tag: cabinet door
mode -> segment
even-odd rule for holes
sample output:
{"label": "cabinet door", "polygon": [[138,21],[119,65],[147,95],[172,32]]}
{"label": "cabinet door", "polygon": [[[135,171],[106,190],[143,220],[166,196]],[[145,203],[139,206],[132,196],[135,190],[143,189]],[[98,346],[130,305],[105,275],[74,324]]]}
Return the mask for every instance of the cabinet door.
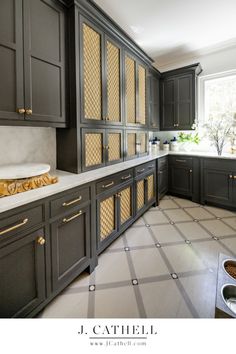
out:
{"label": "cabinet door", "polygon": [[138,95],[137,104],[137,112],[136,123],[143,125],[146,125],[146,121],[147,119],[146,114],[147,116],[146,101],[146,68],[143,66],[139,64],[140,65],[137,65],[138,88],[137,97]]}
{"label": "cabinet door", "polygon": [[27,120],[45,122],[54,122],[59,126],[65,126],[66,119],[65,108],[65,15],[61,7],[50,0],[24,0],[24,69],[25,91],[25,105],[26,113],[25,117]]}
{"label": "cabinet door", "polygon": [[120,229],[124,228],[127,223],[133,218],[133,184],[130,184],[118,192],[119,198],[119,229]]}
{"label": "cabinet door", "polygon": [[204,200],[213,202],[217,203],[221,205],[227,205],[229,206],[233,204],[233,195],[232,191],[233,185],[233,173],[229,171],[209,169],[204,169]]}
{"label": "cabinet door", "polygon": [[158,173],[158,189],[159,197],[161,197],[165,195],[167,193],[168,189],[168,168],[161,170]]}
{"label": "cabinet door", "polygon": [[78,275],[88,264],[90,257],[90,206],[87,206],[72,213],[54,222],[51,226],[51,243],[52,265],[52,286],[54,291],[66,284]]}
{"label": "cabinet door", "polygon": [[126,131],[126,158],[127,160],[130,159],[137,157],[138,155],[137,147],[139,142],[138,141],[138,133],[137,133],[133,131]]}
{"label": "cabinet door", "polygon": [[193,102],[193,77],[190,73],[189,75],[182,76],[177,78],[176,81],[176,93],[177,97],[176,98],[176,122],[178,129],[191,129],[194,119],[194,113],[192,108]]}
{"label": "cabinet door", "polygon": [[105,166],[105,152],[107,147],[105,144],[105,130],[99,129],[94,129],[90,130],[88,129],[82,129],[82,168],[84,171],[89,170],[100,167]]}
{"label": "cabinet door", "polygon": [[[22,13],[22,0],[1,0],[0,5],[0,120],[24,120],[24,100],[23,77],[23,48],[22,25],[23,18]],[[23,109],[22,113],[17,113],[18,109]]]}
{"label": "cabinet door", "polygon": [[148,152],[148,134],[145,132],[139,132],[138,135],[138,140],[139,152],[138,150],[139,156],[143,156],[147,154]]}
{"label": "cabinet door", "polygon": [[106,90],[106,119],[107,123],[111,124],[115,124],[117,125],[122,124],[121,113],[121,49],[115,42],[108,38],[106,38],[105,43],[105,64]]}
{"label": "cabinet door", "polygon": [[150,93],[150,100],[149,115],[150,129],[160,129],[160,79],[156,76],[151,74],[150,79],[149,77],[150,83],[150,89],[149,87]]}
{"label": "cabinet door", "polygon": [[102,78],[103,74],[102,55],[102,49],[103,37],[101,32],[93,25],[87,21],[82,20],[81,26],[82,44],[82,49],[81,47],[82,55],[82,121],[87,122],[93,122],[97,124],[102,122],[103,118],[103,109],[102,100],[103,96],[102,89],[103,85]]}
{"label": "cabinet door", "polygon": [[107,140],[106,144],[107,150],[106,148],[107,153],[107,157],[106,158],[107,164],[111,164],[124,161],[123,160],[123,131],[119,130],[107,130]]}
{"label": "cabinet door", "polygon": [[42,229],[30,234],[0,249],[0,318],[19,317],[25,317],[45,299],[45,274],[44,235],[44,230]]}
{"label": "cabinet door", "polygon": [[186,196],[192,196],[193,191],[192,188],[193,182],[192,184],[193,176],[192,169],[186,167],[175,165],[170,165],[169,171],[170,177],[170,183],[169,188],[170,192],[171,192]]}
{"label": "cabinet door", "polygon": [[146,193],[146,203],[149,204],[150,204],[155,201],[155,194],[156,196],[155,189],[155,174],[153,173],[146,177],[147,192]]}
{"label": "cabinet door", "polygon": [[136,65],[135,60],[127,55],[125,57],[125,110],[126,124],[131,124],[131,125],[136,123]]}
{"label": "cabinet door", "polygon": [[98,239],[98,243],[100,243],[111,237],[116,234],[118,226],[117,221],[117,197],[115,193],[111,195],[98,200],[98,221],[97,225],[98,229],[97,231]]}
{"label": "cabinet door", "polygon": [[144,178],[136,182],[136,197],[135,195],[136,203],[136,214],[143,211],[142,210],[145,208],[145,180]]}
{"label": "cabinet door", "polygon": [[161,126],[163,130],[173,130],[175,126],[175,80],[173,79],[167,79],[163,81],[162,82],[162,109]]}

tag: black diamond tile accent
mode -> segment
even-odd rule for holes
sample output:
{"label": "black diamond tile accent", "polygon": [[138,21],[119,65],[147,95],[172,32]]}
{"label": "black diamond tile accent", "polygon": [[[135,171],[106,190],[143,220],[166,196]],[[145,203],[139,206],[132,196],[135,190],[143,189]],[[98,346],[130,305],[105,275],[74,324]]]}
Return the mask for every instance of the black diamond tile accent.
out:
{"label": "black diamond tile accent", "polygon": [[187,244],[191,244],[191,241],[189,240],[185,240],[186,245]]}
{"label": "black diamond tile accent", "polygon": [[161,244],[160,243],[156,243],[155,245],[157,248],[161,248]]}
{"label": "black diamond tile accent", "polygon": [[125,247],[124,249],[126,252],[130,251],[130,248],[129,247]]}
{"label": "black diamond tile accent", "polygon": [[219,239],[218,237],[214,236],[211,237],[216,241],[220,240]]}
{"label": "black diamond tile accent", "polygon": [[95,285],[91,285],[90,284],[89,289],[90,292],[95,291],[95,287],[96,289]]}
{"label": "black diamond tile accent", "polygon": [[199,222],[199,220],[195,219],[192,220],[195,222]]}
{"label": "black diamond tile accent", "polygon": [[178,279],[178,275],[175,273],[171,273],[171,277],[174,279]]}
{"label": "black diamond tile accent", "polygon": [[132,279],[132,284],[135,285],[133,286],[138,285],[138,280],[136,279]]}
{"label": "black diamond tile accent", "polygon": [[145,224],[146,227],[150,227],[150,225],[149,224]]}
{"label": "black diamond tile accent", "polygon": [[170,221],[170,224],[172,225],[176,224],[172,221]]}
{"label": "black diamond tile accent", "polygon": [[218,220],[221,220],[221,218],[219,217],[215,218]]}

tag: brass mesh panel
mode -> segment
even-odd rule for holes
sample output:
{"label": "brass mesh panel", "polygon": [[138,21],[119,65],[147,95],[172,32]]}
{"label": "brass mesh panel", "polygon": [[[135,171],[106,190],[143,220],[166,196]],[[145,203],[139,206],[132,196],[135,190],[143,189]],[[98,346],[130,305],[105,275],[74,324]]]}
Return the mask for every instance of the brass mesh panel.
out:
{"label": "brass mesh panel", "polygon": [[108,153],[108,157],[109,161],[113,161],[118,160],[121,158],[121,134],[119,133],[109,133],[108,136],[108,144],[109,148]]}
{"label": "brass mesh panel", "polygon": [[120,192],[121,197],[120,198],[120,204],[121,220],[121,224],[125,223],[131,216],[131,188],[129,187]]}
{"label": "brass mesh panel", "polygon": [[107,40],[107,111],[108,119],[111,121],[120,122],[120,50],[114,45]]}
{"label": "brass mesh panel", "polygon": [[83,44],[84,56],[83,61],[84,69],[84,114],[86,119],[92,119],[101,120],[102,112],[101,100],[102,96],[101,89],[101,39],[100,34],[93,30],[92,28],[85,24],[83,24]]}
{"label": "brass mesh panel", "polygon": [[103,162],[102,151],[102,134],[100,133],[86,133],[85,136],[85,166],[87,167],[101,164]]}
{"label": "brass mesh panel", "polygon": [[148,201],[152,199],[154,196],[154,177],[155,176],[151,175],[147,177],[148,191]]}
{"label": "brass mesh panel", "polygon": [[145,68],[139,65],[138,67],[138,71],[139,85],[138,83],[139,89],[139,120],[138,118],[139,123],[144,124],[146,123],[146,72]]}
{"label": "brass mesh panel", "polygon": [[137,208],[138,210],[142,208],[143,207],[145,203],[144,188],[144,180],[142,180],[137,182]]}
{"label": "brass mesh panel", "polygon": [[136,93],[135,80],[135,64],[134,60],[133,60],[127,56],[126,56],[125,60],[125,64],[126,84],[126,116],[127,122],[131,123],[135,123],[136,119],[135,98]]}
{"label": "brass mesh panel", "polygon": [[136,153],[136,133],[127,133],[127,156],[129,156],[130,157],[135,155]]}
{"label": "brass mesh panel", "polygon": [[140,152],[141,154],[146,152],[147,150],[146,137],[147,139],[146,133],[140,133],[139,137],[140,141]]}
{"label": "brass mesh panel", "polygon": [[102,240],[109,236],[115,228],[115,211],[114,200],[114,196],[111,196],[100,203],[100,240]]}

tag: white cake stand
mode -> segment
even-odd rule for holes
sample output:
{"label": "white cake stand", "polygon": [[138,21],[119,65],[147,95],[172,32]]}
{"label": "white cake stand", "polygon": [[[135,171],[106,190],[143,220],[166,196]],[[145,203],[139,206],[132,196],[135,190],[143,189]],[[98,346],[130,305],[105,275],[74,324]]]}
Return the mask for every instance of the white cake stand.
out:
{"label": "white cake stand", "polygon": [[21,179],[33,177],[41,175],[50,171],[50,166],[49,164],[37,163],[25,163],[23,164],[12,164],[4,165],[0,166],[0,180],[8,180]]}

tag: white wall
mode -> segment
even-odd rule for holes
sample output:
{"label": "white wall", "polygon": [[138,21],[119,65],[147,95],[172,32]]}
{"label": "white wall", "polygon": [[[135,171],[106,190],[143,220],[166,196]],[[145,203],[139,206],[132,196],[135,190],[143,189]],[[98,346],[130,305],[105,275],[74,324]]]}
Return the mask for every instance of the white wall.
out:
{"label": "white wall", "polygon": [[35,162],[42,162],[51,164],[51,169],[56,169],[56,129],[52,128],[26,127],[0,127],[0,166],[4,164],[16,163]]}

